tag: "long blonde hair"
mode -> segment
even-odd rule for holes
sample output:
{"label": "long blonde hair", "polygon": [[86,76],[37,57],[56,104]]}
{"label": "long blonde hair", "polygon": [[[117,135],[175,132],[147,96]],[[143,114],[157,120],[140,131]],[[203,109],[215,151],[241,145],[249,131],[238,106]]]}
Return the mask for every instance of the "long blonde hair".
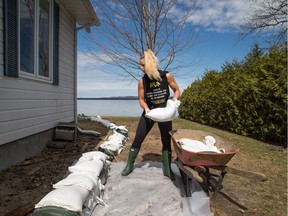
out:
{"label": "long blonde hair", "polygon": [[159,72],[158,69],[158,60],[153,51],[149,49],[147,49],[146,51],[145,49],[143,56],[142,54],[141,59],[144,58],[145,66],[144,65],[145,72],[150,79],[153,80],[161,81],[161,77]]}

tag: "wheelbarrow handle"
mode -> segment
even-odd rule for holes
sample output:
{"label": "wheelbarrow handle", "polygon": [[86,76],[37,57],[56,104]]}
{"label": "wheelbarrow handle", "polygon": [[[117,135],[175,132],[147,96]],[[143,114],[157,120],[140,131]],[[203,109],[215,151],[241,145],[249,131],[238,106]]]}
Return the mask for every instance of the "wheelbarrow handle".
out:
{"label": "wheelbarrow handle", "polygon": [[239,169],[226,166],[225,169],[226,172],[232,174],[237,175],[250,179],[260,181],[266,181],[268,179],[266,175],[261,173],[249,171]]}

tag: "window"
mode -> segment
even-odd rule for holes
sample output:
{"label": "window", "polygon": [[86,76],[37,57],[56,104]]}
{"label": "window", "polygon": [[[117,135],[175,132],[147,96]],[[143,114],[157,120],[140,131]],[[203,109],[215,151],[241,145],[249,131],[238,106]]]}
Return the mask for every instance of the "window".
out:
{"label": "window", "polygon": [[20,0],[20,8],[19,12],[20,22],[20,54],[19,58],[20,64],[20,74],[24,76],[29,76],[34,77],[39,79],[50,80],[52,76],[50,72],[52,58],[50,58],[50,54],[52,49],[53,42],[51,34],[50,35],[52,23],[51,17],[52,3],[48,0]]}
{"label": "window", "polygon": [[20,0],[20,5],[20,70],[29,73],[34,74],[34,41],[35,11],[35,5],[33,1]]}
{"label": "window", "polygon": [[58,64],[59,16],[59,5],[53,0],[4,0],[4,42],[5,46],[4,61],[5,75],[16,77],[25,77],[52,82],[58,86]]}
{"label": "window", "polygon": [[51,7],[49,1],[44,1],[42,0],[39,5],[39,34],[38,33],[39,41],[38,52],[39,60],[38,64],[39,70],[39,75],[45,77],[49,77],[49,66],[50,58],[49,54],[52,49],[52,46],[48,43],[53,40],[52,39],[50,40],[51,37],[50,32],[50,26],[52,26],[52,23],[50,19],[50,15]]}

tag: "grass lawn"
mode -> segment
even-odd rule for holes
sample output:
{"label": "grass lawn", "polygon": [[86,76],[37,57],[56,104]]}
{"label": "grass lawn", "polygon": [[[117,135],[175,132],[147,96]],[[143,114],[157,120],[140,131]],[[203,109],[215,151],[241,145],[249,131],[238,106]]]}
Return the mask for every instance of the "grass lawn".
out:
{"label": "grass lawn", "polygon": [[[234,144],[240,151],[229,161],[228,166],[248,171],[263,173],[267,176],[268,180],[260,182],[227,173],[223,182],[223,192],[246,208],[245,210],[238,208],[238,213],[241,215],[282,216],[287,215],[287,153],[286,149],[228,132],[203,125],[182,119],[173,119],[173,129],[189,129],[206,131],[217,135]],[[238,215],[238,214],[228,214],[234,211],[228,208],[235,208],[235,207],[222,196],[218,196],[216,200],[212,202],[211,206],[215,216],[220,215]],[[112,117],[104,118],[118,125],[126,125],[129,133],[135,131],[138,122],[138,118]],[[158,127],[154,126],[152,130],[158,130]],[[131,139],[133,139],[134,134],[132,133]]]}

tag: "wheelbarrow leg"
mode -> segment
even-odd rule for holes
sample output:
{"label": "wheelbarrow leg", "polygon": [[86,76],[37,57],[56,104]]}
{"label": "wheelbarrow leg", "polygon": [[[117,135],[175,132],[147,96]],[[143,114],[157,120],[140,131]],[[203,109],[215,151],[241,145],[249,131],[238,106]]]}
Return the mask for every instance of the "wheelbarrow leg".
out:
{"label": "wheelbarrow leg", "polygon": [[[207,178],[207,182],[208,188],[209,188],[211,192],[213,192],[212,198],[216,198],[217,197],[219,192],[223,187],[222,182],[223,184],[224,177],[227,172],[225,171],[224,167],[217,167],[217,171],[218,169],[221,173],[216,174],[212,172],[211,174],[210,170],[209,167],[206,167],[205,168],[206,170],[205,175]],[[211,169],[214,169],[216,167],[210,167]]]}
{"label": "wheelbarrow leg", "polygon": [[184,188],[186,197],[191,197],[191,192],[190,183],[191,179],[180,169],[179,168],[180,172],[183,182]]}
{"label": "wheelbarrow leg", "polygon": [[219,192],[223,187],[222,183],[224,179],[224,177],[226,173],[227,172],[222,171],[220,175],[219,176],[218,181],[216,183],[213,196],[211,197],[215,198],[217,197]]}
{"label": "wheelbarrow leg", "polygon": [[205,193],[209,196],[209,181],[208,183],[209,177],[209,173],[207,173],[207,168],[202,166],[195,166],[194,165],[193,170],[198,173],[198,174],[202,180],[201,182],[198,182],[202,188]]}

